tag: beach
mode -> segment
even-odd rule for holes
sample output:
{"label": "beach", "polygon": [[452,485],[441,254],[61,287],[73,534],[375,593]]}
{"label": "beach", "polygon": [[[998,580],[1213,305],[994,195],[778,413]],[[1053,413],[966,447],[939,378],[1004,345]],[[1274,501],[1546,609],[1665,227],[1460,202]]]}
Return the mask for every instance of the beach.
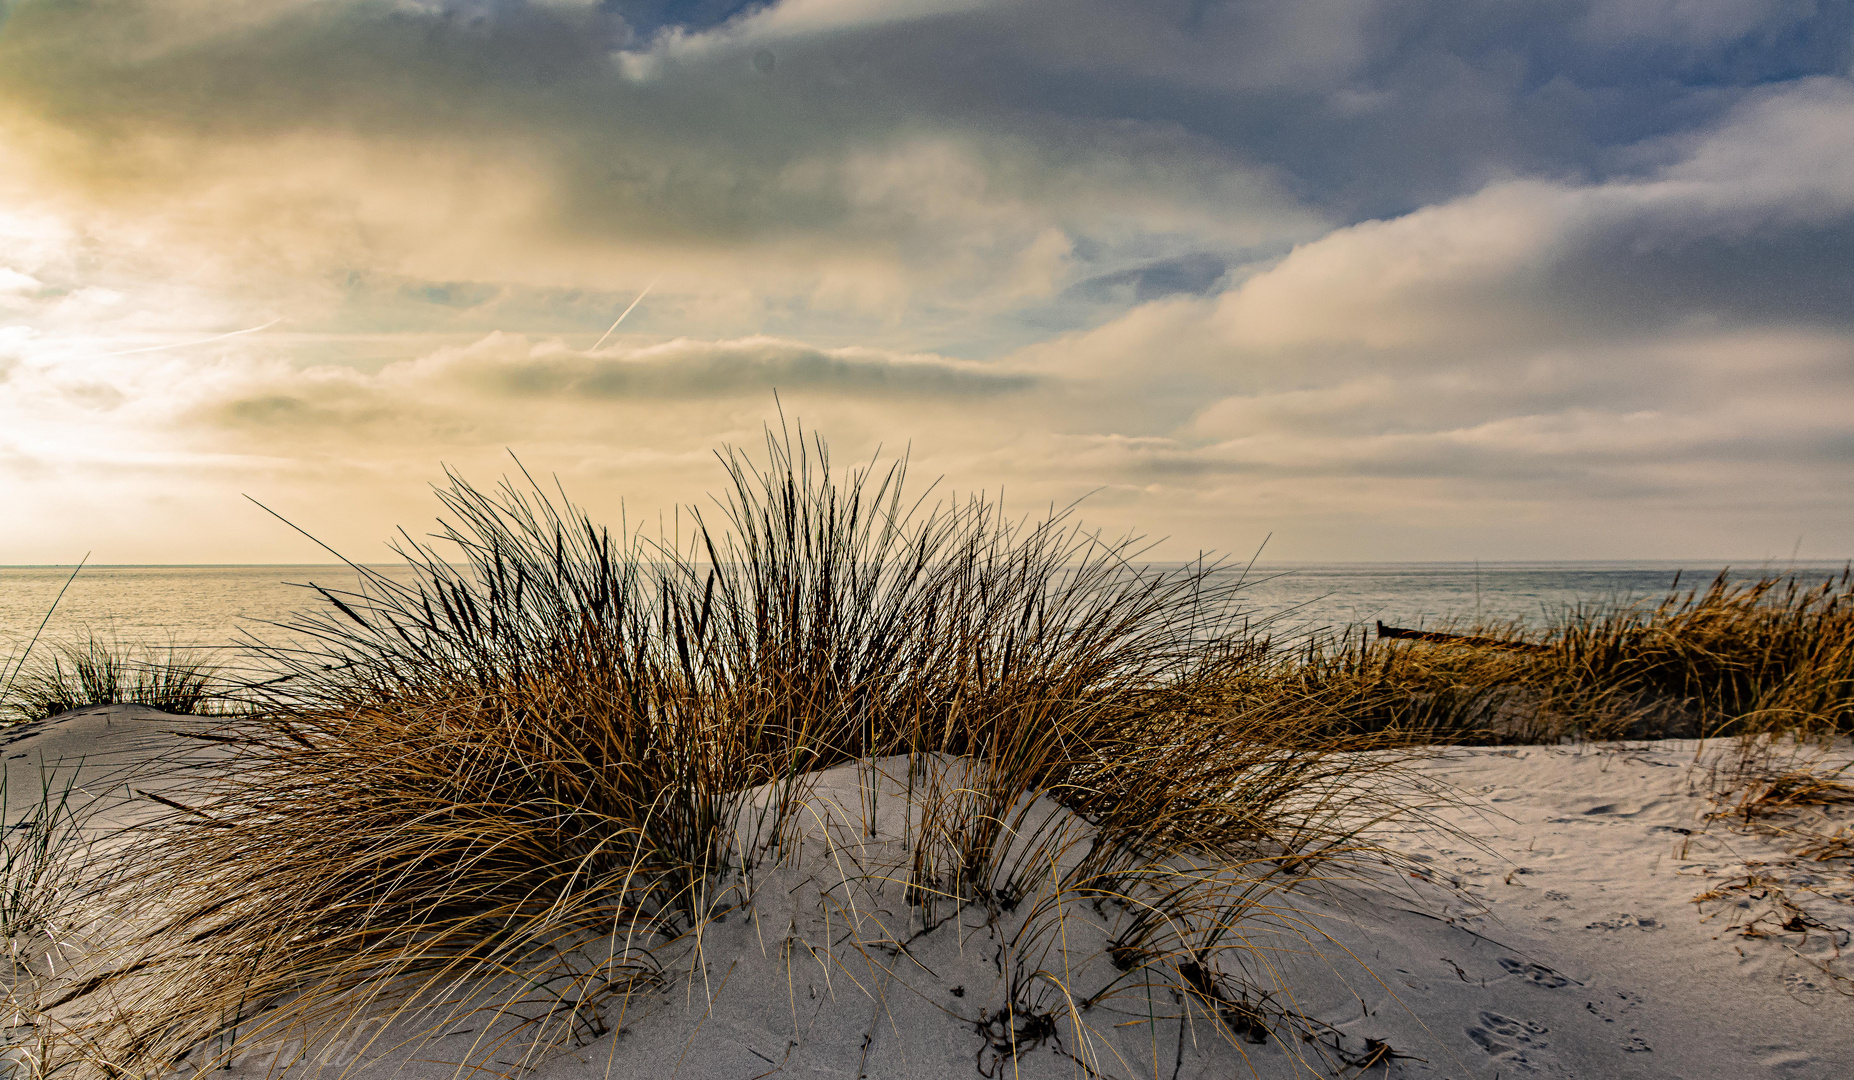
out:
{"label": "beach", "polygon": [[1416,1080],[1854,1080],[1854,429],[1854,0],[1301,0],[0,0],[0,1080]]}
{"label": "beach", "polygon": [[[900,468],[836,479],[810,472],[805,449],[768,437],[769,469],[733,454],[725,516],[675,550],[610,532],[539,487],[480,489],[453,477],[441,540],[262,624],[286,637],[247,641],[235,667],[216,669],[190,651],[95,640],[17,657],[7,675],[5,936],[10,1080],[533,1077],[537,1080],[1020,1077],[1840,1077],[1854,1059],[1854,977],[1840,957],[1854,928],[1850,577],[1722,576],[1645,602],[1566,606],[1544,626],[1483,620],[1480,633],[1260,633],[1244,607],[1249,578],[1210,564],[1146,564],[1064,516],[1019,523],[985,502],[898,519],[879,509]],[[1539,586],[1525,569],[1503,603]]]}
{"label": "beach", "polygon": [[[807,843],[766,865],[692,942],[665,949],[660,977],[601,1020],[537,1055],[518,1038],[484,1041],[487,1024],[454,1021],[439,1038],[406,1041],[430,1014],[366,1021],[312,1048],[253,1045],[226,1063],[239,1076],[450,1077],[466,1058],[494,1071],[559,1080],[599,1077],[1299,1076],[1840,1077],[1854,1058],[1853,998],[1836,959],[1854,920],[1854,881],[1789,856],[1782,842],[1708,819],[1730,744],[1652,743],[1433,749],[1408,762],[1410,778],[1431,796],[1418,816],[1385,823],[1381,843],[1403,857],[1395,869],[1361,867],[1282,887],[1244,928],[1255,948],[1225,955],[1250,965],[1248,984],[1270,988],[1298,1017],[1237,1034],[1202,1009],[1185,1022],[1135,1017],[1125,997],[1078,1007],[1087,982],[1116,974],[1099,959],[1109,917],[1072,904],[1029,951],[1023,915],[966,905],[927,934],[902,903],[893,867],[906,857],[907,762],[893,759],[837,767],[807,786]],[[108,873],[112,831],[194,803],[220,759],[203,722],[117,705],[0,731],[9,777],[9,821],[20,821],[42,764],[96,803],[86,875]],[[1055,1004],[1047,1031],[988,1023],[1026,970],[1046,983],[1031,999]],[[40,994],[72,970],[79,931],[24,966],[40,974]],[[1035,892],[1019,901],[1025,911],[1052,901]],[[1848,761],[1844,743],[1817,765]],[[1765,886],[1733,891],[1750,874]]]}

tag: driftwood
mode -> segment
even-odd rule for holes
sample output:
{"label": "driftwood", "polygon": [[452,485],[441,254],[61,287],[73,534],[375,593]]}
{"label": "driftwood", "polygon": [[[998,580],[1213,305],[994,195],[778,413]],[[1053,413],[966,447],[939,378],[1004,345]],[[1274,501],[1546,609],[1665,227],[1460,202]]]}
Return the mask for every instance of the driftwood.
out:
{"label": "driftwood", "polygon": [[1403,639],[1504,649],[1540,653],[1551,651],[1548,646],[1524,642],[1469,635],[1463,635],[1386,626],[1380,619],[1376,624],[1379,639]]}

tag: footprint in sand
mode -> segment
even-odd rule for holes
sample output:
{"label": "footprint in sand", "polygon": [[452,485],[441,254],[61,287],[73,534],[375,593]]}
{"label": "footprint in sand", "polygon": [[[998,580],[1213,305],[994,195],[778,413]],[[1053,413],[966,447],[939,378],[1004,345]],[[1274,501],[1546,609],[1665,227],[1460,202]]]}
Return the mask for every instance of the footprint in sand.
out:
{"label": "footprint in sand", "polygon": [[1752,1046],[1753,1052],[1759,1056],[1760,1063],[1767,1069],[1779,1074],[1796,1074],[1810,1069],[1819,1063],[1818,1059],[1812,1054],[1779,1044],[1767,1044]]}
{"label": "footprint in sand", "polygon": [[1585,929],[1598,930],[1640,929],[1646,931],[1657,930],[1662,925],[1653,917],[1640,917],[1627,913],[1618,913],[1587,924]]}
{"label": "footprint in sand", "polygon": [[1568,985],[1573,981],[1566,976],[1548,967],[1535,963],[1524,962],[1513,958],[1501,958],[1497,963],[1509,974],[1546,989],[1556,989]]}
{"label": "footprint in sand", "polygon": [[1626,1020],[1629,1014],[1638,1008],[1642,999],[1633,993],[1618,990],[1613,992],[1613,999],[1604,999],[1586,1002],[1586,1010],[1605,1023],[1616,1023],[1616,1017],[1609,1014],[1613,1012]]}
{"label": "footprint in sand", "polygon": [[1785,973],[1782,980],[1785,990],[1792,994],[1818,994],[1826,992],[1829,988],[1826,977],[1796,972]]}
{"label": "footprint in sand", "polygon": [[1516,1019],[1491,1012],[1481,1012],[1479,1016],[1479,1023],[1466,1029],[1467,1036],[1490,1055],[1500,1058],[1517,1066],[1530,1068],[1537,1065],[1536,1055],[1550,1045],[1540,1037],[1550,1029],[1533,1021]]}

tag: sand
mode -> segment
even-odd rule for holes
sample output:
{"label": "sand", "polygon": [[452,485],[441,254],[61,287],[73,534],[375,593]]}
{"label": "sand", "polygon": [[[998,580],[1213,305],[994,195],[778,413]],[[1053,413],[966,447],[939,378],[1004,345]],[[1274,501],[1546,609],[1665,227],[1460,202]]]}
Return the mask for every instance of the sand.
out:
{"label": "sand", "polygon": [[[1445,750],[1413,765],[1420,778],[1453,796],[1384,840],[1415,866],[1292,886],[1246,925],[1257,949],[1220,954],[1227,975],[1246,957],[1249,979],[1312,1020],[1305,1042],[1277,1021],[1263,1043],[1227,1033],[1200,1009],[1188,1024],[1162,1018],[1176,1003],[1125,978],[1120,993],[1096,994],[1120,976],[1105,947],[1123,913],[1051,891],[1086,846],[1088,826],[1043,801],[1026,800],[1013,820],[1042,827],[1021,854],[1047,864],[1042,891],[945,912],[933,927],[904,899],[900,873],[921,822],[902,795],[929,771],[956,782],[961,762],[887,759],[823,773],[803,796],[803,841],[786,860],[765,860],[732,896],[752,901],[666,954],[665,985],[634,996],[622,1017],[539,1060],[487,1046],[497,1030],[461,1024],[431,1045],[389,1054],[369,1030],[293,1063],[288,1072],[436,1080],[459,1074],[452,1062],[469,1057],[545,1080],[792,1077],[1202,1077],[1360,1074],[1417,1077],[1841,1078],[1854,1074],[1854,986],[1831,977],[1854,920],[1854,878],[1787,856],[1782,839],[1706,823],[1713,771],[1727,747],[1679,743]],[[101,800],[100,834],[160,810],[134,790],[181,798],[216,761],[217,748],[176,735],[200,723],[118,706],[0,731],[9,779],[9,822],[37,795],[39,766],[76,770],[85,795]],[[1050,1013],[1048,1027],[1011,1030],[997,1020],[1014,978],[1016,994]],[[227,1072],[254,1080],[279,1064],[275,1055],[249,1054]],[[755,834],[750,804],[737,842],[750,851]],[[159,759],[158,776],[134,768]]]}

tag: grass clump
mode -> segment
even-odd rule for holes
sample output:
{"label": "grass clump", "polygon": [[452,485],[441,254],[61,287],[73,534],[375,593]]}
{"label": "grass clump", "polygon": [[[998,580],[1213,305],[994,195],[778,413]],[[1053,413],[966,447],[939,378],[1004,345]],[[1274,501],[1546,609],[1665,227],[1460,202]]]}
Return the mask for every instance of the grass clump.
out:
{"label": "grass clump", "polygon": [[1557,736],[1537,655],[1476,645],[1378,639],[1356,628],[1335,633],[1315,632],[1284,643],[1264,637],[1245,644],[1220,661],[1217,672],[1206,680],[1221,712],[1252,717],[1267,716],[1311,742],[1341,738],[1379,747],[1457,743],[1546,741]]}
{"label": "grass clump", "polygon": [[8,711],[14,712],[16,720],[18,710],[13,707],[13,692],[45,629],[72,583],[81,571],[89,556],[88,552],[66,580],[25,645],[17,654],[11,654],[0,660],[0,724],[6,723]]}
{"label": "grass clump", "polygon": [[1309,732],[1370,737],[1380,743],[1525,743],[1632,738],[1793,735],[1810,739],[1854,732],[1854,581],[1846,571],[1813,587],[1788,576],[1768,575],[1741,581],[1722,573],[1704,589],[1673,590],[1656,604],[1601,604],[1567,608],[1540,630],[1513,624],[1465,627],[1461,634],[1431,634],[1431,640],[1384,638],[1359,629],[1307,636],[1285,644],[1252,642],[1225,663],[1222,684],[1228,710],[1290,715]]}
{"label": "grass clump", "polygon": [[12,814],[9,795],[18,793],[9,771],[0,771],[0,938],[8,943],[10,960],[18,965],[22,940],[47,933],[54,925],[72,886],[65,871],[79,838],[75,814],[70,802],[77,774],[73,770],[60,785],[48,771],[41,768],[39,798],[21,814]]}
{"label": "grass clump", "polygon": [[[749,906],[812,831],[845,876],[842,891],[900,889],[902,920],[857,941],[895,941],[968,916],[1000,934],[1011,988],[992,1027],[1038,1043],[1065,1023],[1073,1044],[1086,1007],[1164,985],[1226,1032],[1249,1041],[1282,1012],[1238,959],[1256,948],[1244,930],[1282,883],[1359,854],[1358,833],[1390,811],[1365,783],[1384,763],[1313,748],[1279,714],[1232,716],[1207,689],[1232,628],[1237,580],[1207,564],[1169,570],[1141,564],[1137,540],[1106,541],[1059,515],[1013,522],[987,499],[931,506],[905,499],[901,465],[833,474],[823,444],[768,436],[764,465],[729,451],[727,493],[682,542],[610,532],[531,482],[485,492],[454,476],[439,493],[448,514],[434,543],[403,542],[410,584],[361,567],[357,590],[317,589],[324,606],[286,625],[296,644],[262,648],[283,677],[257,689],[260,711],[213,736],[242,750],[225,776],[142,841],[114,889],[130,926],[106,964],[52,1008],[109,999],[83,1037],[117,1077],[205,1070],[264,1044],[306,1061],[365,1016],[424,1017],[402,1036],[420,1047],[469,1019],[468,1062],[532,1063],[536,1055],[621,1024],[628,1001],[699,967],[703,935],[729,911]],[[879,864],[856,860],[815,799],[820,775],[887,760],[904,779],[851,786],[857,828],[900,844]],[[1091,910],[1103,985],[1085,995],[1050,979],[1038,953],[1081,933],[1077,903]]]}
{"label": "grass clump", "polygon": [[1696,734],[1821,736],[1854,732],[1854,578],[1848,571],[1811,587],[1791,576],[1767,575],[1736,583],[1723,573],[1702,590],[1674,591],[1654,607],[1573,614],[1549,642],[1568,683],[1588,693],[1603,688],[1635,693],[1648,703],[1674,707],[1689,716]]}
{"label": "grass clump", "polygon": [[65,937],[75,922],[76,903],[87,888],[79,872],[84,843],[78,808],[72,805],[77,776],[74,768],[60,782],[54,772],[40,766],[36,797],[20,798],[19,770],[0,770],[0,940],[5,942],[5,970],[0,972],[0,1070],[17,1077],[49,1076],[49,1060],[63,1052],[51,1050],[57,1041],[40,1006],[39,985],[60,968]]}
{"label": "grass clump", "polygon": [[212,709],[219,698],[216,666],[211,657],[173,646],[161,649],[123,643],[91,635],[80,642],[51,646],[38,661],[22,661],[4,699],[4,708],[16,720],[42,720],[78,709],[97,705],[136,704],[175,714],[201,714]]}

